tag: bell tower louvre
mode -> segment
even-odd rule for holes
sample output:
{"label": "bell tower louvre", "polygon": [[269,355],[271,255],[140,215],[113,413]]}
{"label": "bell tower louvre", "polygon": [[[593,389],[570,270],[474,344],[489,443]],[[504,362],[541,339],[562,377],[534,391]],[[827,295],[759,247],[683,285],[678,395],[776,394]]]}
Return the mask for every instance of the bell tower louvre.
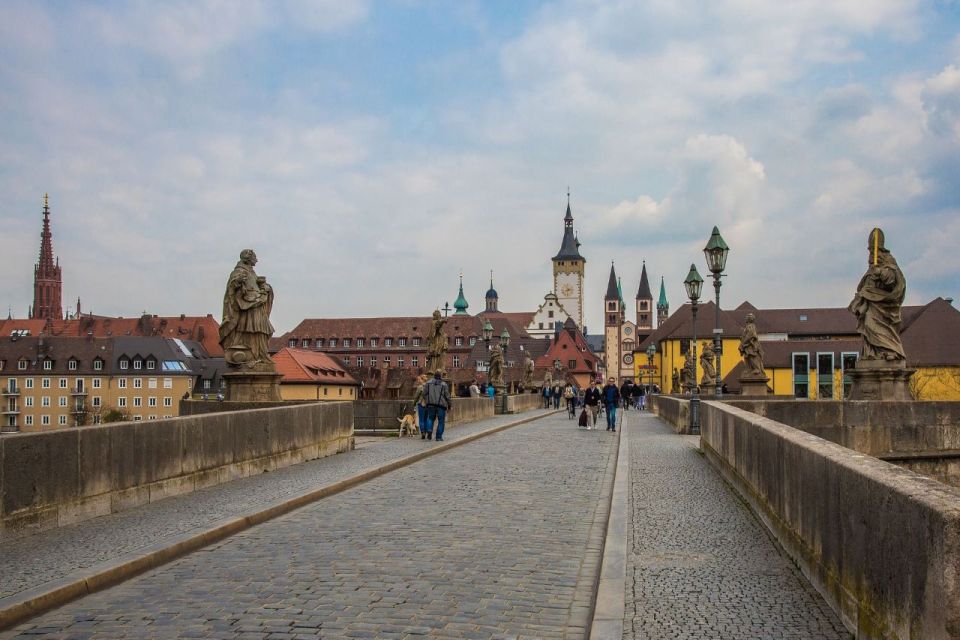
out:
{"label": "bell tower louvre", "polygon": [[61,269],[58,260],[54,258],[52,244],[52,234],[50,224],[50,213],[47,194],[45,194],[43,210],[43,229],[41,235],[41,242],[38,262],[35,266],[34,275],[34,302],[29,314],[29,318],[42,319],[54,319],[58,320],[63,318],[62,301],[62,284]]}

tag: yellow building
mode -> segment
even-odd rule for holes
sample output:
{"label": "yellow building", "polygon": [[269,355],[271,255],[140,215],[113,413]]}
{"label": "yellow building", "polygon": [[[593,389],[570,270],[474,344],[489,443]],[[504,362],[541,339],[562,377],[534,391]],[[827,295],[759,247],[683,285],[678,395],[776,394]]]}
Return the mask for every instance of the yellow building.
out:
{"label": "yellow building", "polygon": [[134,337],[100,338],[28,337],[19,335],[0,338],[0,425],[4,432],[36,431],[81,426],[119,420],[153,420],[179,415],[179,400],[191,391],[195,378],[195,361],[203,357],[201,344],[164,338]]}
{"label": "yellow building", "polygon": [[[723,330],[721,376],[730,393],[739,393],[742,364],[738,349],[746,313],[753,313],[764,352],[764,362],[770,389],[775,395],[815,399],[843,399],[851,384],[846,372],[856,364],[861,343],[854,316],[845,308],[772,309],[760,310],[745,302],[733,310],[720,312],[720,325]],[[937,298],[924,306],[903,306],[901,333],[908,366],[917,369],[911,381],[912,390],[917,400],[960,400],[960,312],[947,300]],[[674,370],[682,371],[685,352],[689,347],[693,326],[690,305],[686,303],[635,350],[637,372],[646,375],[647,347],[653,343],[657,350],[653,360],[657,372],[653,379],[665,393],[673,391],[672,375]],[[715,323],[715,307],[712,302],[699,305],[697,317],[698,355],[705,340],[711,340]],[[698,380],[703,376],[698,362]]]}
{"label": "yellow building", "polygon": [[286,400],[309,400],[332,401],[354,400],[358,398],[360,383],[344,369],[338,361],[325,353],[309,350],[285,347],[272,356],[278,370],[283,376],[280,385],[281,399]]}

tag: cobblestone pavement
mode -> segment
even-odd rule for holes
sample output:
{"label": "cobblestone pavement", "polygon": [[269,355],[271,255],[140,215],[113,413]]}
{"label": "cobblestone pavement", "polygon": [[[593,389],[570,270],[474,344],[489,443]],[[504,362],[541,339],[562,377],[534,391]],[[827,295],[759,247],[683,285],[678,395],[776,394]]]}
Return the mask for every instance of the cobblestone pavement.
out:
{"label": "cobblestone pavement", "polygon": [[113,588],[92,595],[26,623],[3,637],[140,638],[202,637],[207,638],[582,638],[586,630],[600,557],[616,450],[616,435],[601,431],[582,431],[560,413],[432,457],[253,528]]}
{"label": "cobblestone pavement", "polygon": [[624,638],[685,639],[715,638],[720,639],[802,639],[851,638],[839,620],[788,559],[782,555],[763,527],[697,450],[697,439],[675,435],[665,423],[648,413],[629,412],[624,437],[628,437],[631,463],[631,522],[628,547]]}
{"label": "cobblestone pavement", "polygon": [[[259,507],[275,504],[287,498],[357,474],[410,454],[431,445],[416,438],[385,438],[375,445],[373,438],[360,438],[357,450],[249,477],[80,523],[5,542],[0,547],[0,597],[5,597],[65,576],[73,572],[126,554],[159,542],[168,537],[208,527],[217,520],[243,515]],[[451,440],[534,414],[500,416],[448,428],[445,440]]]}

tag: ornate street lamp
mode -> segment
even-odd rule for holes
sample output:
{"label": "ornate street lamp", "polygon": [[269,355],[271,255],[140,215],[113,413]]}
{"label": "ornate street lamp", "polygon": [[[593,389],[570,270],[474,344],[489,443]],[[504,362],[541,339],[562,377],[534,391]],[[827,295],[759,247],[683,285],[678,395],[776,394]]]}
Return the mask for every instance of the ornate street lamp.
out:
{"label": "ornate street lamp", "polygon": [[696,319],[699,299],[701,292],[703,280],[693,263],[684,282],[685,289],[691,303],[692,319],[692,332],[693,366],[694,376],[692,392],[690,403],[690,434],[695,435],[700,435],[699,406],[699,387],[696,378],[697,348]]}
{"label": "ornate street lamp", "polygon": [[716,362],[716,383],[715,394],[718,398],[722,393],[721,358],[722,344],[721,339],[722,331],[719,318],[721,278],[724,270],[729,248],[720,234],[718,227],[714,226],[712,233],[704,250],[707,265],[713,276],[716,299],[715,309],[714,347]]}
{"label": "ornate street lamp", "polygon": [[487,343],[488,347],[493,333],[493,327],[488,318],[484,324],[482,330],[483,340]]}
{"label": "ornate street lamp", "polygon": [[[652,388],[653,384],[653,366],[652,368],[653,361],[656,351],[656,347],[654,343],[651,343],[646,350],[646,354],[648,358],[648,365],[649,387]],[[648,391],[649,394],[649,388]]]}
{"label": "ornate street lamp", "polygon": [[511,337],[506,327],[499,336],[500,340],[500,345],[506,354],[506,350],[509,345]]}

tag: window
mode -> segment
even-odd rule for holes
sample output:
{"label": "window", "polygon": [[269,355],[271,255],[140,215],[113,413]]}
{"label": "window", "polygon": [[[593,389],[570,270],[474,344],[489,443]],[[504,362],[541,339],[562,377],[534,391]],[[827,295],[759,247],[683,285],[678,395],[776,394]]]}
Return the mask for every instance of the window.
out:
{"label": "window", "polygon": [[148,407],[156,407],[157,405],[157,398],[155,397],[149,397],[148,400]]}
{"label": "window", "polygon": [[203,389],[207,390],[211,388],[211,380],[208,379],[203,381]]}
{"label": "window", "polygon": [[406,346],[406,339],[405,337],[401,337],[399,338],[398,339],[398,346],[402,347]]}
{"label": "window", "polygon": [[649,308],[649,301],[645,300],[641,300],[640,303],[640,309],[646,312]]}
{"label": "window", "polygon": [[43,370],[48,371],[52,370],[53,366],[53,361],[49,359],[45,359],[43,362]]}
{"label": "window", "polygon": [[421,338],[419,337],[413,337],[412,342],[413,346],[417,347],[421,346]]}
{"label": "window", "polygon": [[820,399],[833,399],[833,373],[834,353],[817,353],[817,383],[818,387],[817,396]]}
{"label": "window", "polygon": [[364,366],[364,357],[362,356],[358,356],[357,359],[357,366],[360,367]]}
{"label": "window", "polygon": [[328,346],[332,348],[335,348],[337,344],[337,339],[335,338],[330,338],[328,342]]}
{"label": "window", "polygon": [[122,396],[121,396],[117,398],[117,406],[121,408],[125,407],[127,406],[126,397]]}
{"label": "window", "polygon": [[142,388],[142,379],[140,378],[134,378],[133,381],[133,388],[138,389]]}
{"label": "window", "polygon": [[306,338],[302,339],[301,344],[303,348],[309,348],[311,342],[309,338]]}
{"label": "window", "polygon": [[78,362],[76,359],[70,359],[68,362],[68,370],[74,371],[77,370]]}
{"label": "window", "polygon": [[163,400],[163,406],[166,407],[172,407],[172,398],[170,397],[164,397]]}
{"label": "window", "polygon": [[350,366],[351,358],[349,355],[342,357],[345,366]]}
{"label": "window", "polygon": [[127,370],[129,367],[129,362],[126,358],[119,360],[119,368],[122,370]]}
{"label": "window", "polygon": [[25,388],[30,389],[34,388],[34,382],[33,378],[26,378],[25,381]]}
{"label": "window", "polygon": [[99,396],[93,396],[91,400],[93,408],[94,407],[100,407],[101,405],[101,397]]}
{"label": "window", "polygon": [[609,311],[615,311],[616,309],[616,302],[614,301],[610,301],[607,303],[607,307]]}
{"label": "window", "polygon": [[185,366],[183,362],[176,360],[171,360],[169,361],[163,361],[162,366],[162,371],[189,371],[189,369]]}
{"label": "window", "polygon": [[350,339],[346,338],[343,338],[342,341],[342,345],[344,348],[348,348],[350,345]]}
{"label": "window", "polygon": [[477,341],[477,340],[476,336],[471,336],[469,339],[469,345],[474,347]]}
{"label": "window", "polygon": [[119,389],[123,389],[127,388],[127,379],[125,378],[119,378],[118,381],[118,387]]}
{"label": "window", "polygon": [[166,376],[163,380],[163,388],[168,389],[172,388],[173,387],[173,383],[172,378]]}
{"label": "window", "polygon": [[461,361],[459,356],[455,355],[454,357],[453,355],[453,367],[458,369],[461,365]]}
{"label": "window", "polygon": [[62,426],[68,425],[67,424],[67,416],[65,415],[60,415],[58,418],[58,424]]}
{"label": "window", "polygon": [[370,341],[370,347],[375,349],[378,345],[378,338],[371,338]]}
{"label": "window", "polygon": [[51,388],[51,379],[49,378],[42,378],[41,383],[41,387],[45,389],[47,389]]}
{"label": "window", "polygon": [[297,342],[296,338],[291,338],[289,339],[288,340],[288,347],[295,348],[297,344]]}
{"label": "window", "polygon": [[142,368],[142,364],[143,364],[141,359],[138,358],[133,361],[133,368],[136,370],[141,370]]}
{"label": "window", "polygon": [[25,400],[25,406],[28,407],[33,407],[34,405],[34,398],[31,396],[26,396],[24,400]]}
{"label": "window", "polygon": [[155,370],[156,366],[156,360],[155,360],[151,358],[146,361],[146,368],[149,370]]}
{"label": "window", "polygon": [[403,356],[398,356],[397,359],[397,366],[401,368],[405,366],[405,360]]}
{"label": "window", "polygon": [[133,421],[142,421],[143,417],[139,415],[135,415],[134,417],[133,415]]}
{"label": "window", "polygon": [[26,359],[22,359],[18,361],[18,370],[22,371],[27,369],[27,365],[28,363]]}
{"label": "window", "polygon": [[391,347],[393,342],[393,339],[391,338],[385,338],[384,343],[385,347]]}
{"label": "window", "polygon": [[554,314],[555,312],[551,310],[552,311],[548,311],[548,318],[554,318]]}
{"label": "window", "polygon": [[384,364],[387,368],[391,366],[391,356],[384,356],[383,360]]}
{"label": "window", "polygon": [[794,396],[798,398],[805,398],[809,397],[809,354],[805,353],[794,353],[792,356],[794,387]]}
{"label": "window", "polygon": [[152,389],[156,389],[157,387],[157,378],[149,378],[148,381],[148,388]]}
{"label": "window", "polygon": [[576,360],[572,359],[568,361],[568,369],[572,370],[576,368]]}
{"label": "window", "polygon": [[51,425],[50,424],[50,416],[48,415],[42,415],[41,418],[41,424],[45,426]]}
{"label": "window", "polygon": [[67,378],[60,378],[59,381],[59,388],[62,389],[67,389],[68,387],[68,382]]}
{"label": "window", "polygon": [[315,348],[320,349],[322,348],[324,343],[324,339],[322,338],[317,338],[315,341]]}
{"label": "window", "polygon": [[417,356],[412,356],[411,359],[411,366],[415,368],[419,366],[419,360]]}
{"label": "window", "polygon": [[377,365],[377,356],[371,356],[370,359],[370,366],[376,367]]}
{"label": "window", "polygon": [[6,362],[6,360],[0,359],[0,371],[1,371],[5,368]]}
{"label": "window", "polygon": [[858,355],[856,352],[846,352],[841,354],[841,363],[843,394],[843,398],[848,398],[852,387],[852,381],[848,373],[848,372],[856,367]]}
{"label": "window", "polygon": [[93,378],[92,381],[92,388],[97,389],[101,388],[101,379],[99,378]]}
{"label": "window", "polygon": [[32,426],[33,424],[33,416],[31,415],[26,415],[24,418],[25,426]]}
{"label": "window", "polygon": [[454,345],[457,346],[463,346],[464,342],[462,336],[456,336],[454,340]]}
{"label": "window", "polygon": [[155,415],[149,415],[148,418],[148,420],[156,420],[157,418],[157,416]]}
{"label": "window", "polygon": [[142,398],[138,396],[137,396],[133,398],[133,406],[136,407],[141,407],[142,405]]}
{"label": "window", "polygon": [[357,338],[356,341],[356,346],[359,347],[364,347],[365,342],[364,338]]}
{"label": "window", "polygon": [[42,396],[41,399],[41,406],[44,407],[51,407],[50,396]]}
{"label": "window", "polygon": [[66,407],[68,398],[65,396],[60,396],[58,400],[59,402],[59,406],[62,407]]}
{"label": "window", "polygon": [[103,369],[103,361],[98,358],[94,360],[93,365],[93,369],[97,371],[99,371]]}

